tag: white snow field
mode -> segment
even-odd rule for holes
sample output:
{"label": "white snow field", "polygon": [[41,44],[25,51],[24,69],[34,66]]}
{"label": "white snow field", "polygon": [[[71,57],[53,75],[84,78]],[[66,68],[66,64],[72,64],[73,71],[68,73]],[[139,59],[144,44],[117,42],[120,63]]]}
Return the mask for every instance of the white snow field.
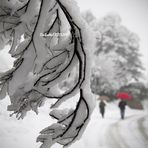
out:
{"label": "white snow field", "polygon": [[[102,119],[98,108],[98,101],[93,113],[90,121],[81,139],[75,142],[70,148],[148,148],[148,110],[135,110],[128,108],[126,110],[126,115],[125,120],[121,120],[120,117],[119,110],[117,106],[118,101],[113,103],[107,104],[105,117],[106,118]],[[10,103],[9,98],[4,98],[6,99],[0,101],[0,148],[39,148],[41,144],[36,142],[36,138],[41,130],[49,125],[55,121],[49,117],[50,107],[50,101],[45,103],[45,105],[39,109],[39,113],[37,116],[33,111],[28,112],[27,116],[22,120],[17,120],[14,116],[10,117],[11,112],[7,112],[7,107]],[[1,51],[0,58],[0,71],[4,71],[10,68],[12,64],[11,58],[6,58],[9,56],[5,52]],[[72,98],[70,104],[63,104],[63,107],[75,106],[74,105]],[[61,148],[63,147],[57,144],[51,147],[54,148]],[[148,102],[145,101],[144,104],[148,109]]]}
{"label": "white snow field", "polygon": [[[124,120],[121,120],[120,117],[119,110],[117,106],[117,101],[113,103],[107,104],[105,117],[106,118],[102,119],[98,108],[98,102],[95,109],[91,117],[91,119],[81,139],[74,143],[70,148],[148,148],[148,111],[136,110],[131,109],[127,107],[126,112],[126,116]],[[48,114],[50,110],[48,101],[44,106],[40,108],[38,116],[32,111],[22,120],[18,120],[13,117],[9,117],[10,112],[6,111],[6,106],[10,103],[8,97],[4,100],[0,101],[0,148],[39,148],[41,143],[36,143],[36,138],[38,135],[40,130],[49,125],[53,121]],[[60,148],[63,146],[56,144],[51,148]]]}

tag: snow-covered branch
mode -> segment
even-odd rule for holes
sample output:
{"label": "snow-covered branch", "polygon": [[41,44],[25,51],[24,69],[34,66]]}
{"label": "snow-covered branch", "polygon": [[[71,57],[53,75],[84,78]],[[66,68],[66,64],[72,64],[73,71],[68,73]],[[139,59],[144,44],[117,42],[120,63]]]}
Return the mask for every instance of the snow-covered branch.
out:
{"label": "snow-covered branch", "polygon": [[[89,49],[88,45],[93,43],[88,42],[90,34],[89,30],[80,15],[79,10],[74,1],[54,0],[29,0],[19,2],[19,6],[16,5],[17,8],[9,9],[9,12],[5,11],[3,6],[1,6],[0,17],[2,18],[0,22],[1,26],[0,30],[1,32],[0,37],[5,37],[5,41],[11,42],[11,47],[9,52],[15,60],[13,66],[13,68],[6,72],[0,74],[0,97],[3,98],[8,94],[12,104],[8,106],[8,110],[13,112],[11,115],[15,114],[18,119],[22,118],[26,115],[27,111],[32,110],[38,113],[38,107],[40,107],[46,99],[56,99],[56,103],[52,104],[51,108],[56,108],[65,101],[78,93],[80,94],[80,96],[75,109],[61,115],[58,110],[51,111],[50,115],[58,121],[55,123],[41,131],[41,135],[36,140],[43,143],[41,147],[47,148],[56,142],[64,146],[68,146],[77,139],[78,139],[84,130],[88,122],[95,103],[92,99],[90,91],[90,78],[89,80],[90,72],[90,62],[89,57],[92,53],[87,50]],[[58,84],[68,77],[71,71],[76,66],[78,66],[78,78],[71,88],[62,93],[55,91]],[[6,42],[4,42],[3,48],[5,46]],[[60,35],[64,33],[64,37]]]}

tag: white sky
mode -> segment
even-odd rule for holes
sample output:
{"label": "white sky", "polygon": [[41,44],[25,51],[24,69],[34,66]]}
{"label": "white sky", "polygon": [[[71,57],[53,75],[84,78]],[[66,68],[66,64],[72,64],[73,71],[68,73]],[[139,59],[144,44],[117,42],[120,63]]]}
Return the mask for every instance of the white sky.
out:
{"label": "white sky", "polygon": [[140,38],[140,50],[143,56],[142,60],[148,70],[148,67],[148,25],[148,0],[75,0],[77,1],[81,11],[88,10],[88,9],[91,10],[94,15],[98,18],[105,16],[107,13],[112,12],[118,13],[121,16],[122,20],[122,24],[126,26],[129,30],[135,33],[137,33]]}

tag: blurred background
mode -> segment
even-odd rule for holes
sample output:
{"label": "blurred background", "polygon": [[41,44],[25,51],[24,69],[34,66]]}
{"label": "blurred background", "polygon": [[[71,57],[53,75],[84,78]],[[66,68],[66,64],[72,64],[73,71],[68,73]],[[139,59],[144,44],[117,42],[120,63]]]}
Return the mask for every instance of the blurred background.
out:
{"label": "blurred background", "polygon": [[[71,148],[118,148],[122,147],[127,148],[148,148],[148,117],[148,59],[148,41],[147,43],[148,35],[148,0],[76,0],[80,8],[81,13],[87,24],[94,33],[96,42],[95,49],[92,50],[93,54],[92,58],[93,65],[91,68],[90,88],[96,100],[97,104],[92,116],[89,124],[85,132],[80,141],[76,142]],[[46,102],[44,106],[40,108],[38,117],[32,112],[28,113],[24,120],[17,121],[14,117],[9,117],[10,112],[7,112],[7,105],[11,103],[10,102],[8,97],[0,102],[0,148],[27,148],[25,147],[36,148],[41,144],[36,142],[35,140],[40,130],[45,127],[54,122],[48,115],[51,101]],[[117,93],[121,92],[125,92],[130,95],[132,99],[126,99],[128,105],[126,115],[126,121],[121,121],[117,103],[122,99],[117,97]],[[77,81],[78,77],[78,67],[75,67],[66,80],[64,80],[59,84],[59,88],[63,91],[70,89]],[[12,61],[13,61],[7,52],[9,47],[7,45],[6,50],[0,51],[0,72],[8,70],[12,65]],[[107,104],[105,118],[103,121],[99,113],[98,104],[100,100],[104,100]],[[73,106],[73,102],[78,100],[74,98],[67,104],[63,107],[69,107]],[[60,145],[56,145],[52,148],[60,148]]]}

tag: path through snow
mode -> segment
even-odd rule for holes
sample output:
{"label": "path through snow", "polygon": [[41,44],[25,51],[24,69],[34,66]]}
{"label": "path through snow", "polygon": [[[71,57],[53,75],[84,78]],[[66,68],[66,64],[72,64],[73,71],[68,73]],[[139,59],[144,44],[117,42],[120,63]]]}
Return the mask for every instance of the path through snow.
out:
{"label": "path through snow", "polygon": [[[146,111],[130,110],[132,109],[127,108],[126,112],[126,116],[125,120],[121,120],[120,117],[119,110],[117,106],[117,102],[115,103],[107,104],[105,117],[106,118],[102,119],[100,113],[99,115],[98,103],[93,113],[89,124],[81,139],[69,147],[72,148],[148,148],[148,112]],[[49,104],[47,103],[43,109],[42,107],[38,116],[30,112],[27,117],[23,120],[18,121],[14,118],[9,118],[9,113],[6,109],[6,104],[10,103],[6,100],[0,101],[0,148],[24,148],[28,147],[33,148],[39,148],[40,143],[35,143],[35,139],[41,129],[49,125],[53,121],[49,117],[48,112],[49,114]],[[61,145],[55,145],[51,148],[61,148]]]}
{"label": "path through snow", "polygon": [[123,121],[119,121],[109,126],[109,128],[107,132],[106,131],[107,136],[106,136],[108,140],[106,141],[108,148],[147,148],[148,146],[148,135],[146,127],[144,125],[144,121],[148,119],[147,116],[148,114],[144,115],[141,115],[137,117],[136,115],[130,116],[132,117],[127,118]]}
{"label": "path through snow", "polygon": [[[84,139],[79,142],[77,142],[77,146],[79,146],[79,143],[83,142],[84,143],[84,148],[148,148],[148,120],[148,112],[146,111],[132,110],[128,107],[126,111],[126,116],[124,120],[121,120],[120,117],[119,111],[117,106],[117,102],[114,104],[108,104],[106,110],[105,119],[102,119],[99,113],[98,104],[96,107],[94,112],[92,116],[92,119],[82,139]],[[73,145],[73,147],[71,148],[75,148],[77,147]]]}

